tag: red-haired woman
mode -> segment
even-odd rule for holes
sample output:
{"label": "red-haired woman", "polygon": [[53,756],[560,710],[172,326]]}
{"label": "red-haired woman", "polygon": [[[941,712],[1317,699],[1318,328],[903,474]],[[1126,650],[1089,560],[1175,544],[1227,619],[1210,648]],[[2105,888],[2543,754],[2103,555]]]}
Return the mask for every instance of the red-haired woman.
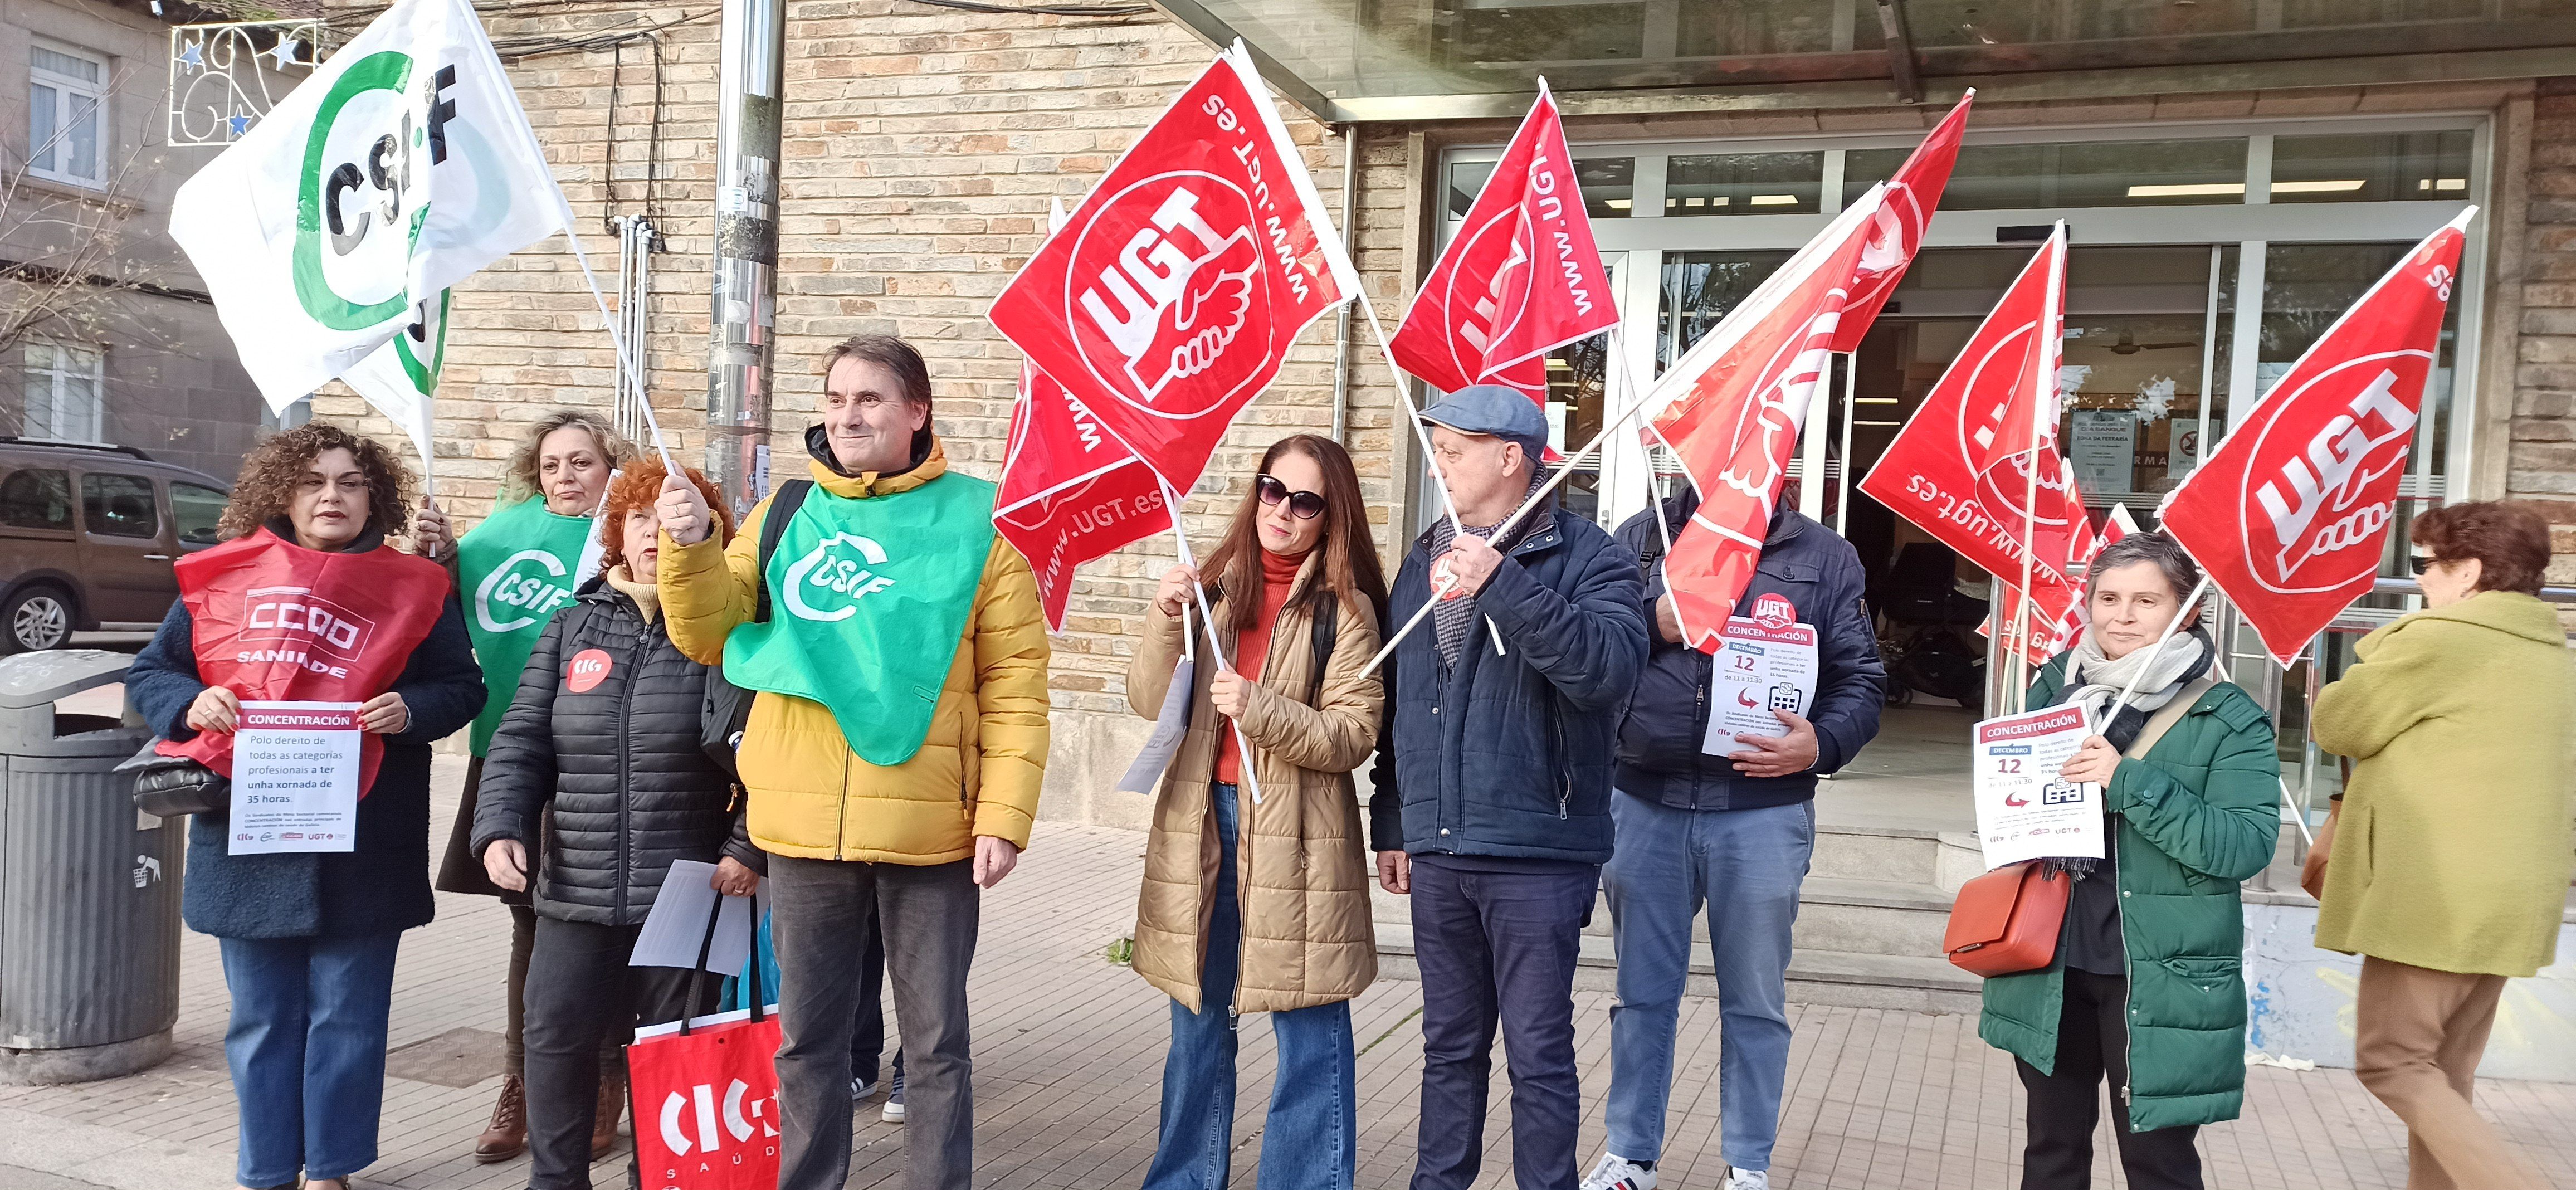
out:
{"label": "red-haired woman", "polygon": [[[1189,726],[1157,798],[1135,933],[1133,969],[1173,999],[1157,1152],[1144,1180],[1147,1190],[1219,1190],[1227,1181],[1235,1091],[1236,1014],[1269,1011],[1279,1054],[1258,1179],[1264,1190],[1348,1190],[1354,1177],[1356,1099],[1349,1001],[1369,984],[1377,971],[1361,817],[1349,773],[1367,760],[1376,744],[1383,693],[1378,677],[1362,672],[1379,645],[1385,585],[1349,454],[1330,439],[1300,434],[1272,445],[1222,544],[1207,558],[1216,631],[1237,668],[1224,672],[1203,656],[1194,671]],[[1161,583],[1127,678],[1131,707],[1154,718],[1165,701],[1186,634],[1204,634],[1189,590],[1198,575],[1176,566]]]}
{"label": "red-haired woman", "polygon": [[2507,978],[2529,976],[2553,962],[2569,882],[2570,738],[2576,735],[2576,686],[2559,617],[2538,595],[2551,555],[2548,523],[2530,503],[2493,501],[2448,506],[2416,516],[2410,529],[2426,607],[2371,633],[2354,647],[2359,661],[2321,692],[2314,709],[2314,737],[2322,750],[2354,758],[2352,781],[2312,850],[2309,866],[2324,865],[2316,945],[2363,956],[2356,1000],[2354,1073],[2409,1126],[2411,1187],[2539,1190],[2548,1180],[2470,1104],[2471,1085]]}
{"label": "red-haired woman", "polygon": [[[726,773],[701,750],[701,718],[708,668],[683,656],[660,627],[657,564],[660,522],[655,505],[665,473],[659,462],[645,462],[623,471],[607,491],[602,571],[544,628],[489,747],[473,824],[472,847],[496,886],[531,889],[537,923],[523,1003],[531,1187],[537,1190],[588,1190],[601,1039],[709,1010],[715,983],[696,972],[627,965],[640,929],[674,860],[718,862],[715,886],[729,895],[748,894],[757,880],[745,865]],[[719,540],[731,534],[723,503],[703,477],[691,470],[687,478],[707,496]]]}

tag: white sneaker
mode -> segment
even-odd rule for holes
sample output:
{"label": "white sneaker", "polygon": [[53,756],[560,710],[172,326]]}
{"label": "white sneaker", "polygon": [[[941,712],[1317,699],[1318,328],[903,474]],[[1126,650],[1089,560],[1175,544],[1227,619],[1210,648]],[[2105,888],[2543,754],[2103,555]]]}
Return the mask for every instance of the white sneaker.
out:
{"label": "white sneaker", "polygon": [[1729,1173],[1720,1190],[1768,1190],[1769,1186],[1767,1171],[1753,1171],[1730,1167]]}
{"label": "white sneaker", "polygon": [[1606,1151],[1583,1181],[1580,1190],[1653,1190],[1657,1184],[1657,1172]]}
{"label": "white sneaker", "polygon": [[881,1112],[881,1120],[888,1123],[903,1123],[906,1117],[906,1106],[900,1098],[890,1098],[883,1106]]}

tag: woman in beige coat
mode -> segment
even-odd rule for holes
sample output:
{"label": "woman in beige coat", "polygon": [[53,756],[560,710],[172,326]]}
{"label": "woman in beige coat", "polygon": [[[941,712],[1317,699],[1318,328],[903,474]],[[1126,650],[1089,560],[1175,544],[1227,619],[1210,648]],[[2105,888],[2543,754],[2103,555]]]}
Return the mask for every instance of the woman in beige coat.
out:
{"label": "woman in beige coat", "polygon": [[1349,1001],[1374,979],[1375,954],[1360,811],[1349,773],[1369,759],[1377,739],[1383,687],[1365,668],[1379,645],[1385,586],[1349,455],[1329,439],[1299,434],[1272,445],[1222,544],[1206,559],[1216,632],[1235,668],[1222,672],[1209,656],[1191,589],[1199,574],[1179,566],[1164,576],[1127,678],[1132,707],[1154,718],[1166,700],[1187,633],[1199,635],[1186,732],[1157,798],[1135,933],[1134,968],[1174,1000],[1157,1151],[1143,1182],[1147,1190],[1221,1190],[1228,1182],[1235,1094],[1236,1016],[1268,1011],[1280,1054],[1257,1179],[1263,1190],[1349,1190],[1355,1172],[1356,1092]]}

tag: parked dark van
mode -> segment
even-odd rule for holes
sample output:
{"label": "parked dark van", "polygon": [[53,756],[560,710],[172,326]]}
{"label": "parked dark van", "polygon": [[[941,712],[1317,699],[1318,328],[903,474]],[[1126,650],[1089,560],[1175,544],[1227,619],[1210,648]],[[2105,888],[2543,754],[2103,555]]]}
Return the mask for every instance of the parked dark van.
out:
{"label": "parked dark van", "polygon": [[172,564],[179,557],[217,544],[216,528],[231,486],[205,473],[154,461],[135,448],[0,437],[0,654],[62,647],[74,630],[149,631],[162,619],[179,592]]}

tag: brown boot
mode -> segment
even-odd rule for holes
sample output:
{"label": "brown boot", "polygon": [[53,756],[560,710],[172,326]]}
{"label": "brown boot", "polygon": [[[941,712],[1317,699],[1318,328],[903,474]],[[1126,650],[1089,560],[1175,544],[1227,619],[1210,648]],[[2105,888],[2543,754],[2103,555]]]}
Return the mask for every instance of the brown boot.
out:
{"label": "brown boot", "polygon": [[606,1155],[616,1143],[619,1124],[626,1098],[623,1078],[602,1071],[593,1132],[591,1139],[591,1157],[595,1161]]}
{"label": "brown boot", "polygon": [[473,1150],[474,1159],[480,1163],[496,1163],[514,1158],[525,1150],[527,1133],[525,1093],[523,1081],[519,1075],[508,1075],[505,1080],[488,1126],[477,1138]]}

